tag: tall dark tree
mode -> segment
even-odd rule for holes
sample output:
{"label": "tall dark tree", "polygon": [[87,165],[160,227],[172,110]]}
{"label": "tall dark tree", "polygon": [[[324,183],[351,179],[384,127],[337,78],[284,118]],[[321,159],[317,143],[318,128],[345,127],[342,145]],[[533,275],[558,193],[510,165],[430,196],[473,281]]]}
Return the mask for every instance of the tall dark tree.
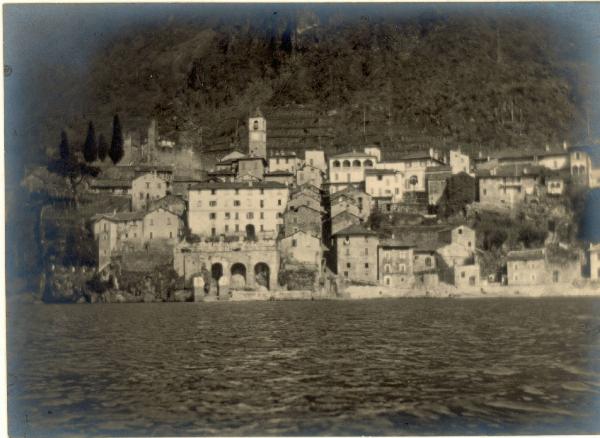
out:
{"label": "tall dark tree", "polygon": [[67,181],[72,195],[72,202],[77,209],[79,205],[79,185],[89,176],[95,177],[101,172],[98,167],[88,165],[87,163],[81,161],[78,155],[72,152],[69,145],[67,134],[63,131],[61,134],[61,141],[59,147],[60,157],[56,160],[51,161],[48,165],[48,170],[61,176]]}
{"label": "tall dark tree", "polygon": [[118,115],[115,115],[113,121],[113,131],[111,145],[109,152],[109,155],[114,164],[116,164],[122,159],[124,154],[123,145],[123,139],[122,130],[120,122]]}
{"label": "tall dark tree", "polygon": [[109,148],[108,144],[103,134],[101,133],[100,132],[98,139],[98,158],[102,161],[104,161],[108,154]]}
{"label": "tall dark tree", "polygon": [[88,130],[86,138],[83,149],[83,154],[86,161],[90,163],[96,160],[98,156],[98,149],[96,141],[96,137],[93,123],[90,121],[88,126]]}

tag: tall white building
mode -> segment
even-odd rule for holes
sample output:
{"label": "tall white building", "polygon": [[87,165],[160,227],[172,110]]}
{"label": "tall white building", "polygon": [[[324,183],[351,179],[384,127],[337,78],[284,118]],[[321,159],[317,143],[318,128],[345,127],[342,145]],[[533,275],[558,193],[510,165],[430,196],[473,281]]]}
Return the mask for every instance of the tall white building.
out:
{"label": "tall white building", "polygon": [[283,216],[289,196],[288,188],[284,185],[276,182],[213,182],[199,183],[189,189],[188,224],[192,233],[204,237],[213,237],[221,235],[252,239],[257,238],[275,238],[283,222]]}

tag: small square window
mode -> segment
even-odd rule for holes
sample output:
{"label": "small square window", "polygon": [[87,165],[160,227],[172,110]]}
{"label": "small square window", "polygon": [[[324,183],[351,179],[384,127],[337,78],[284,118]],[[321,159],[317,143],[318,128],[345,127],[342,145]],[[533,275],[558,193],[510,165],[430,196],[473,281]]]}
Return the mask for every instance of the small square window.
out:
{"label": "small square window", "polygon": [[350,268],[351,267],[351,263],[347,263],[347,268]]}

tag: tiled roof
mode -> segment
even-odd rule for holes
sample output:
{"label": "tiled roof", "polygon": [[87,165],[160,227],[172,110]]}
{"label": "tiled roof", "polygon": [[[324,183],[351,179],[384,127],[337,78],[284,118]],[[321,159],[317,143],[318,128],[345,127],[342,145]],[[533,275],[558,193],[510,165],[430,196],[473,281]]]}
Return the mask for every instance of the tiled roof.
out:
{"label": "tiled roof", "polygon": [[359,224],[355,224],[335,233],[335,236],[353,236],[351,235],[377,236],[376,232],[367,228],[363,225]]}
{"label": "tiled roof", "polygon": [[145,211],[137,211],[133,212],[126,212],[106,213],[102,213],[92,216],[91,220],[95,222],[103,218],[115,222],[122,222],[129,221],[142,220],[146,213]]}
{"label": "tiled roof", "polygon": [[90,187],[105,188],[131,188],[132,185],[131,181],[125,180],[101,179],[95,179],[90,182]]}
{"label": "tiled roof", "polygon": [[190,190],[222,189],[269,189],[285,189],[288,187],[283,184],[277,182],[271,181],[264,181],[260,182],[256,181],[244,182],[211,182],[204,182],[195,184],[191,186]]}
{"label": "tiled roof", "polygon": [[537,249],[519,250],[509,251],[507,255],[507,260],[514,261],[518,261],[537,260],[544,259],[545,252],[543,248]]}
{"label": "tiled roof", "polygon": [[282,170],[276,170],[278,171],[269,172],[264,175],[265,177],[272,176],[293,176],[295,175],[291,172]]}
{"label": "tiled roof", "polygon": [[491,169],[482,169],[476,172],[476,175],[480,178],[491,178],[514,177],[536,177],[545,173],[545,168],[539,166],[524,164],[501,165]]}
{"label": "tiled roof", "polygon": [[380,241],[380,246],[383,247],[404,248],[410,248],[415,246],[415,244],[400,240],[394,239],[385,239]]}

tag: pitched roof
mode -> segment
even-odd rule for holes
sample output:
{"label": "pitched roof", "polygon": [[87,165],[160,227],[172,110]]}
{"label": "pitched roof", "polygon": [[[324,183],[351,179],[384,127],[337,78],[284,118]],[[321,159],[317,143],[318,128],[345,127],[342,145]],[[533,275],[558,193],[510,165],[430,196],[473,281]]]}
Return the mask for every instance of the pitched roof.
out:
{"label": "pitched roof", "polygon": [[132,186],[131,181],[127,180],[102,179],[101,179],[93,179],[90,183],[90,187],[99,188],[131,188]]}
{"label": "pitched roof", "polygon": [[336,199],[336,198],[344,195],[348,196],[359,193],[362,194],[369,196],[366,192],[362,191],[351,185],[349,185],[349,186],[345,188],[330,195],[330,199]]}
{"label": "pitched roof", "polygon": [[489,169],[481,169],[476,172],[476,175],[480,178],[491,178],[514,177],[536,177],[545,173],[545,171],[543,167],[535,165],[523,164],[508,164]]}
{"label": "pitched roof", "polygon": [[334,236],[377,236],[376,232],[367,228],[361,224],[354,224],[334,234]]}
{"label": "pitched roof", "polygon": [[265,177],[271,176],[273,177],[288,176],[292,176],[293,178],[294,174],[292,172],[281,170],[278,170],[270,172],[264,174]]}
{"label": "pitched roof", "polygon": [[104,213],[96,214],[90,219],[94,222],[99,220],[104,219],[114,222],[122,222],[129,221],[142,220],[146,213],[145,211],[136,211],[132,212],[124,212]]}
{"label": "pitched roof", "polygon": [[415,244],[400,240],[396,239],[383,239],[385,240],[381,240],[379,245],[380,247],[401,248],[410,248],[415,246]]}
{"label": "pitched roof", "polygon": [[243,189],[287,189],[287,185],[272,181],[256,181],[240,182],[222,182],[210,181],[208,182],[197,183],[191,186],[189,190],[226,189],[224,190]]}
{"label": "pitched roof", "polygon": [[371,169],[365,169],[365,174],[368,175],[384,175],[388,174],[391,175],[395,175],[396,173],[400,173],[402,172],[396,170],[390,169],[378,169],[375,168]]}
{"label": "pitched roof", "polygon": [[544,259],[545,252],[544,248],[539,248],[537,249],[517,250],[509,251],[507,255],[507,260],[514,261],[518,261],[537,260]]}
{"label": "pitched roof", "polygon": [[173,172],[173,166],[169,165],[165,165],[143,164],[139,164],[134,166],[135,171],[138,172],[149,172],[153,171],[160,172]]}

